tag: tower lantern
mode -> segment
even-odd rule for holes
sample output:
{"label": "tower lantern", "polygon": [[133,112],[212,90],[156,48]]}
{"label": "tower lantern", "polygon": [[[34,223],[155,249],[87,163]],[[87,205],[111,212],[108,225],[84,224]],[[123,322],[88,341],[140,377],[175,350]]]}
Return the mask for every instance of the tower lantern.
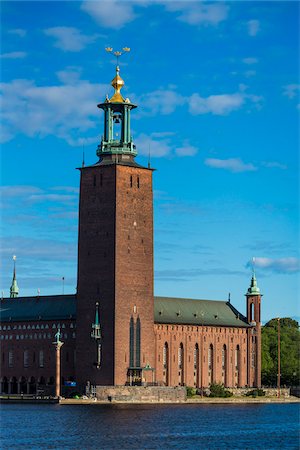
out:
{"label": "tower lantern", "polygon": [[[101,160],[106,159],[114,159],[119,158],[125,161],[131,160],[137,155],[136,148],[132,139],[130,125],[130,111],[138,106],[131,103],[129,99],[122,96],[121,91],[125,83],[121,77],[118,62],[119,57],[125,52],[131,51],[128,47],[125,47],[122,52],[118,51],[113,53],[117,57],[116,74],[111,83],[114,89],[114,93],[110,99],[107,95],[104,103],[97,104],[97,106],[104,111],[104,131],[100,145],[98,146],[97,153]],[[113,48],[107,48],[107,52],[112,52]]]}

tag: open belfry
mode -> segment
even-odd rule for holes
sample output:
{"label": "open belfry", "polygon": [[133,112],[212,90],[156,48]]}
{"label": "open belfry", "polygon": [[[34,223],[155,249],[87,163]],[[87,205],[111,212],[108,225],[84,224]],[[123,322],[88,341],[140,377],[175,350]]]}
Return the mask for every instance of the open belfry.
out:
{"label": "open belfry", "polygon": [[[154,297],[153,284],[153,198],[152,178],[153,168],[141,166],[136,160],[137,152],[131,133],[131,113],[137,106],[122,95],[123,82],[118,64],[112,83],[114,93],[97,106],[104,111],[103,136],[97,150],[98,161],[94,165],[80,167],[80,184],[77,294],[65,295],[20,297],[15,262],[10,297],[1,299],[1,392],[12,394],[34,394],[41,391],[57,390],[59,376],[63,394],[71,387],[83,393],[87,386],[188,386],[205,388],[214,383],[222,383],[227,387],[261,387],[261,327],[260,320],[261,296],[253,269],[250,286],[246,293],[246,316],[237,311],[228,299],[215,301],[180,298]],[[118,57],[123,52],[114,52]]]}

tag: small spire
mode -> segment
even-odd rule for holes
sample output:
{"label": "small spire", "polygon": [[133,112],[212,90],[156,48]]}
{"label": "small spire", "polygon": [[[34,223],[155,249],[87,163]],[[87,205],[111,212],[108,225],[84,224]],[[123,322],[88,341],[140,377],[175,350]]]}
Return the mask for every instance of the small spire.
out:
{"label": "small spire", "polygon": [[10,289],[10,298],[14,298],[18,297],[19,291],[18,284],[17,286],[16,271],[16,257],[14,254],[13,259],[14,263],[13,278],[12,283]]}
{"label": "small spire", "polygon": [[252,275],[250,287],[248,288],[247,295],[260,295],[260,290],[258,286],[257,287],[257,282],[255,272],[255,259],[253,256],[252,261]]}
{"label": "small spire", "polygon": [[112,81],[111,84],[114,88],[115,90],[114,95],[110,98],[109,102],[123,103],[126,101],[125,100],[120,92],[125,83],[123,79],[119,76],[120,69],[118,65],[116,67],[116,75]]}

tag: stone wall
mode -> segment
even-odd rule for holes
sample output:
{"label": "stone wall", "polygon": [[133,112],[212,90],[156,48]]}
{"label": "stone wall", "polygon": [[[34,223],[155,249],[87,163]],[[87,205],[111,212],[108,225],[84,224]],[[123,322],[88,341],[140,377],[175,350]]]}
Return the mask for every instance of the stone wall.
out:
{"label": "stone wall", "polygon": [[186,387],[171,387],[149,386],[96,386],[96,396],[98,401],[124,402],[135,403],[133,402],[152,403],[177,403],[186,401]]}
{"label": "stone wall", "polygon": [[[247,392],[249,392],[253,390],[253,388],[228,388],[229,391],[233,393],[234,396],[243,396],[247,394]],[[278,395],[278,389],[276,388],[262,388],[265,393],[265,397],[277,397]],[[280,396],[284,398],[285,396],[285,398],[290,396],[290,389],[288,388],[281,388],[280,392]]]}

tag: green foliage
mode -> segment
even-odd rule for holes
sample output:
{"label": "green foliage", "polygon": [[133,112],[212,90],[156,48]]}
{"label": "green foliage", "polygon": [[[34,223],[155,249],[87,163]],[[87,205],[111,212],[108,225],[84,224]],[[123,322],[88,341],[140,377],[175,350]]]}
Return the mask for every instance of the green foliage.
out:
{"label": "green foliage", "polygon": [[186,387],[187,393],[187,397],[192,397],[196,395],[197,393],[197,389],[193,387],[188,387],[188,386]]}
{"label": "green foliage", "polygon": [[247,396],[256,397],[260,397],[265,396],[265,391],[262,389],[253,389],[255,390],[248,391],[245,395]]}
{"label": "green foliage", "polygon": [[223,398],[230,397],[233,395],[230,391],[226,390],[223,384],[211,384],[210,387],[210,397],[221,397]]}
{"label": "green foliage", "polygon": [[[289,386],[294,385],[299,385],[300,375],[300,366],[299,362],[300,358],[300,335],[298,322],[289,318],[282,318],[280,321],[280,345],[281,367],[281,385],[285,385]],[[262,385],[277,386],[278,353],[278,319],[271,319],[262,329]]]}

